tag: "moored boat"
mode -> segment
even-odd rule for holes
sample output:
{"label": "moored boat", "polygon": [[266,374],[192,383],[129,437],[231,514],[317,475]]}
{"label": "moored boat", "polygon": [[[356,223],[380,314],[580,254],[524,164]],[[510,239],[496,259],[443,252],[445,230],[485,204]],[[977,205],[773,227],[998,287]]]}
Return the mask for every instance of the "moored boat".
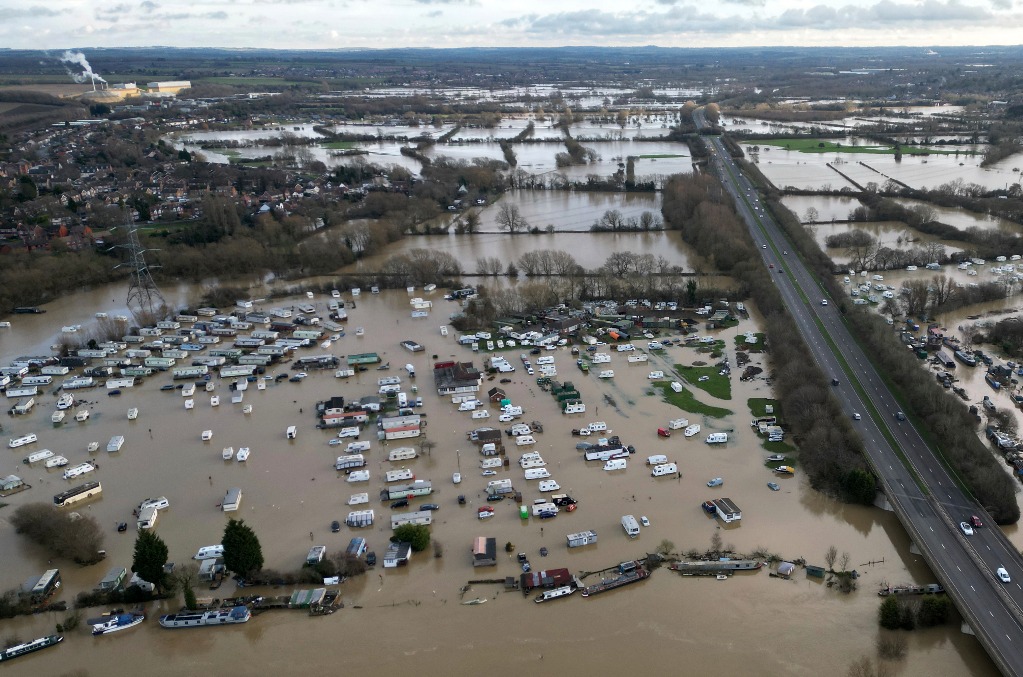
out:
{"label": "moored boat", "polygon": [[572,594],[577,590],[573,585],[567,585],[565,586],[560,586],[556,588],[544,591],[534,599],[534,603],[541,603],[555,599],[568,596]]}
{"label": "moored boat", "polygon": [[10,660],[29,653],[53,646],[63,641],[63,635],[51,635],[16,645],[0,651],[0,662]]}
{"label": "moored boat", "polygon": [[588,597],[636,582],[643,580],[649,577],[649,573],[638,561],[627,561],[618,565],[617,569],[618,575],[611,578],[603,578],[599,583],[585,587],[581,593],[583,597]]}
{"label": "moored boat", "polygon": [[92,635],[98,635],[109,634],[130,628],[139,624],[144,620],[145,616],[141,614],[125,613],[112,616],[106,621],[99,623],[93,625]]}
{"label": "moored boat", "polygon": [[159,620],[160,625],[165,628],[179,628],[244,623],[251,619],[251,611],[246,606],[236,606],[229,609],[219,609],[207,611],[187,611],[161,616]]}

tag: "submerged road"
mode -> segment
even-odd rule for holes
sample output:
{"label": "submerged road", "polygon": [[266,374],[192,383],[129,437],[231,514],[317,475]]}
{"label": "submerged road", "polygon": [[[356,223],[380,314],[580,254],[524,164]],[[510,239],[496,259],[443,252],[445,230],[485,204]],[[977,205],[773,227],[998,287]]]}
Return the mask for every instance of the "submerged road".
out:
{"label": "submerged road", "polygon": [[[796,255],[782,229],[763,207],[751,182],[741,172],[718,137],[706,137],[711,154],[710,166],[734,199],[737,211],[747,224],[766,265],[772,266],[774,282],[815,362],[826,375],[839,381],[834,391],[864,443],[867,457],[882,484],[885,495],[912,539],[1000,671],[1006,675],[1023,675],[1023,558],[983,510],[961,490],[910,421],[901,415],[899,404],[842,321],[838,306],[844,299],[832,299]],[[986,524],[968,537],[959,526],[973,515],[979,515]],[[1003,584],[995,573],[1002,566],[1012,580]],[[707,127],[701,109],[694,114],[698,128]],[[849,369],[844,369],[840,355]]]}

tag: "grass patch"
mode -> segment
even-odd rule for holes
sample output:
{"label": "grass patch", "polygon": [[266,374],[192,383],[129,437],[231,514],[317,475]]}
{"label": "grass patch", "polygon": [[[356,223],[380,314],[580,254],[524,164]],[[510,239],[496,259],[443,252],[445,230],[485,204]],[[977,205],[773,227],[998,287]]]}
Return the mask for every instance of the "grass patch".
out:
{"label": "grass patch", "polygon": [[753,332],[757,339],[757,342],[751,344],[746,342],[745,336],[736,336],[734,340],[736,349],[749,353],[761,353],[765,351],[766,334],[762,332]]}
{"label": "grass patch", "polygon": [[646,154],[642,155],[634,156],[640,159],[659,159],[676,158],[687,157],[686,155],[678,154]]}
{"label": "grass patch", "polygon": [[788,465],[795,466],[795,461],[789,457],[789,454],[793,454],[798,450],[794,446],[784,441],[776,442],[768,442],[766,438],[762,438],[762,447],[771,454],[784,454],[786,457],[783,462],[773,462],[769,463],[765,462],[765,464],[775,468],[778,465]]}
{"label": "grass patch", "polygon": [[357,146],[357,142],[353,141],[342,141],[333,141],[322,144],[321,147],[330,150],[344,150],[355,149]]}
{"label": "grass patch", "polygon": [[727,409],[705,404],[697,400],[689,390],[684,389],[680,392],[675,392],[668,382],[656,382],[653,386],[662,392],[664,401],[690,413],[702,414],[712,418],[721,418],[732,414],[732,411]]}
{"label": "grass patch", "polygon": [[[781,409],[780,404],[777,400],[768,398],[748,398],[747,405],[753,417],[758,418],[769,416],[774,416],[781,421]],[[773,406],[773,413],[767,413],[767,406]]]}
{"label": "grass patch", "polygon": [[[768,145],[804,153],[829,153],[836,152],[862,154],[895,155],[895,146],[864,145],[860,146],[849,145],[818,139],[775,139],[756,142],[761,146]],[[957,153],[973,154],[965,151],[945,150],[936,150],[912,146],[900,146],[903,155],[953,155]]]}
{"label": "grass patch", "polygon": [[684,377],[692,387],[700,389],[721,400],[731,400],[730,379],[719,374],[720,368],[713,366],[687,366],[676,364],[674,366],[678,373]]}

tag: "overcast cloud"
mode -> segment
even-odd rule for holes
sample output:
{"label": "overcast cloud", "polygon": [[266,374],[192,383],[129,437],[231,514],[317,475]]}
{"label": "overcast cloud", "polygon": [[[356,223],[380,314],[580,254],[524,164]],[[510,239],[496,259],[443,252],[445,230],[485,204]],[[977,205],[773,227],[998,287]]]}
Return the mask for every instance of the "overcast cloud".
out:
{"label": "overcast cloud", "polygon": [[1023,0],[724,0],[715,4],[693,0],[637,0],[632,3],[572,0],[516,0],[291,0],[285,3],[274,0],[120,0],[105,5],[83,0],[60,0],[34,5],[0,0],[0,47],[52,49],[157,45],[195,47],[347,48],[600,45],[650,45],[690,47],[731,46],[834,46],[913,45],[919,46],[1013,44],[1023,43]]}

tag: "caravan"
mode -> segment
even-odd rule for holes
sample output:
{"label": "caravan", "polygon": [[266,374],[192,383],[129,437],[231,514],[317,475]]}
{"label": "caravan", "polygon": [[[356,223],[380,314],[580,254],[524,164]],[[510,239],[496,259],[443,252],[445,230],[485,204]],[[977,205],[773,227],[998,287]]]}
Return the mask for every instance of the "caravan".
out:
{"label": "caravan", "polygon": [[654,466],[651,473],[653,477],[672,475],[673,476],[678,474],[677,464],[673,463],[662,463]]}
{"label": "caravan", "polygon": [[614,458],[606,460],[603,470],[607,471],[624,470],[627,468],[627,462],[625,458]]}
{"label": "caravan", "polygon": [[556,491],[560,489],[560,485],[556,481],[552,480],[544,480],[539,482],[538,487],[539,492],[547,492]]}
{"label": "caravan", "polygon": [[633,515],[624,515],[621,519],[621,523],[625,531],[630,538],[636,538],[640,533],[639,523]]}
{"label": "caravan", "polygon": [[551,476],[549,471],[544,467],[536,468],[525,469],[524,474],[526,480],[547,479]]}

